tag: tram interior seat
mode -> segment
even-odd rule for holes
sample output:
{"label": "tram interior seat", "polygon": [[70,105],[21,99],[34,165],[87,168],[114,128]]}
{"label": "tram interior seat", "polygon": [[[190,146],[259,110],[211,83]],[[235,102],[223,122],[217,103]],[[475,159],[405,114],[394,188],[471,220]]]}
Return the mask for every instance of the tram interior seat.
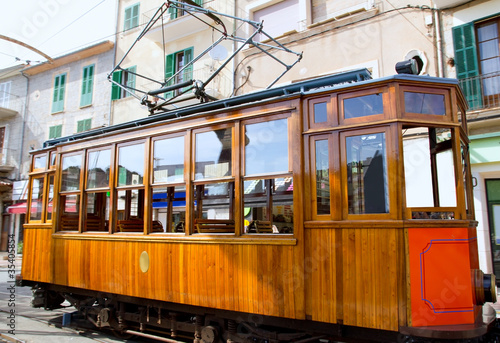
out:
{"label": "tram interior seat", "polygon": [[78,230],[79,218],[78,216],[64,215],[62,217],[61,215],[60,229],[63,231],[71,231]]}
{"label": "tram interior seat", "polygon": [[234,233],[235,229],[235,225],[234,220],[209,219],[195,219],[195,226],[198,233]]}
{"label": "tram interior seat", "polygon": [[256,220],[252,220],[248,226],[248,233],[274,233],[273,231],[272,224],[270,221]]}
{"label": "tram interior seat", "polygon": [[[128,220],[118,220],[117,226],[118,228],[118,232],[143,232],[144,230],[144,221],[141,219],[130,219]],[[163,232],[163,226],[160,222],[156,220],[152,222],[152,232]]]}
{"label": "tram interior seat", "polygon": [[90,216],[86,218],[85,223],[85,230],[88,231],[108,231],[107,226],[107,221],[99,217],[90,217]]}

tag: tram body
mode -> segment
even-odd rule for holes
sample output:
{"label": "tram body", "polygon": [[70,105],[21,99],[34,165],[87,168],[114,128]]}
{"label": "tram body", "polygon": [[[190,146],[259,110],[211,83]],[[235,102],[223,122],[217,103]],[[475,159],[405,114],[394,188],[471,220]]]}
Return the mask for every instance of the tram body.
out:
{"label": "tram body", "polygon": [[65,298],[97,325],[126,333],[146,333],[150,329],[164,329],[172,340],[187,332],[198,342],[238,342],[255,341],[288,342],[338,338],[387,340],[416,337],[470,339],[486,335],[492,322],[483,320],[483,303],[495,301],[495,280],[479,270],[465,111],[467,105],[455,80],[403,75],[294,92],[259,100],[257,95],[234,106],[203,104],[189,109],[189,114],[160,114],[137,123],[108,128],[104,133],[96,131],[47,144],[46,148],[34,152],[30,182],[30,213],[24,228],[24,248],[21,284],[35,287],[34,305],[53,309]]}

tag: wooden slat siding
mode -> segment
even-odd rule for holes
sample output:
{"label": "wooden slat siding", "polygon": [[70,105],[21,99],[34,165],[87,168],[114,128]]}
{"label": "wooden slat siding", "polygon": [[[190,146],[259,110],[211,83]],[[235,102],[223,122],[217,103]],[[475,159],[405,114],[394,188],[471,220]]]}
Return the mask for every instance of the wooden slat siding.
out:
{"label": "wooden slat siding", "polygon": [[23,255],[23,260],[21,272],[24,279],[45,282],[50,282],[52,274],[51,263],[50,265],[51,257],[51,238],[52,230],[46,227],[44,228],[25,228],[23,242],[24,246]]}

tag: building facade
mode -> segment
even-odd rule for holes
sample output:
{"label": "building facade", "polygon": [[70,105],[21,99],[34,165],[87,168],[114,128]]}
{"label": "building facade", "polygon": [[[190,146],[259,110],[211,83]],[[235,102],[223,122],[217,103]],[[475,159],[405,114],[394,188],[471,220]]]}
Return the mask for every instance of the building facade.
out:
{"label": "building facade", "polygon": [[[8,100],[10,108],[1,108],[0,113],[0,136],[4,132],[4,145],[0,172],[8,174],[10,191],[1,192],[4,203],[3,235],[0,243],[0,251],[6,241],[3,236],[8,232],[14,233],[17,241],[22,241],[22,227],[26,210],[27,182],[30,165],[29,151],[40,149],[47,140],[70,135],[88,130],[110,125],[111,87],[107,77],[113,66],[114,46],[113,42],[105,41],[57,58],[51,63],[44,63],[24,68],[18,68],[10,79],[0,84],[5,90],[9,89],[10,99],[3,98],[4,104]],[[7,187],[0,183],[0,191]]]}
{"label": "building facade", "polygon": [[14,218],[7,209],[21,194],[16,194],[15,187],[16,181],[20,179],[20,162],[22,157],[25,152],[22,149],[24,118],[26,110],[26,95],[28,84],[28,80],[21,74],[21,70],[26,66],[20,65],[14,67],[1,70],[0,73],[0,181],[0,208],[2,211],[2,219],[0,223],[0,251],[7,251],[7,237]]}

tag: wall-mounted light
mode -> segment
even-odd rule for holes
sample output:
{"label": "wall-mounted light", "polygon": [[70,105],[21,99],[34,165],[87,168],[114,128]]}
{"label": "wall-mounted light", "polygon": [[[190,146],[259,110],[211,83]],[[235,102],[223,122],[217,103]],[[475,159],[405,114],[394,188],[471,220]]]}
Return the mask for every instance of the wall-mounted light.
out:
{"label": "wall-mounted light", "polygon": [[408,60],[407,60],[396,63],[395,69],[398,74],[412,74],[417,75],[419,72],[415,59],[410,59]]}

